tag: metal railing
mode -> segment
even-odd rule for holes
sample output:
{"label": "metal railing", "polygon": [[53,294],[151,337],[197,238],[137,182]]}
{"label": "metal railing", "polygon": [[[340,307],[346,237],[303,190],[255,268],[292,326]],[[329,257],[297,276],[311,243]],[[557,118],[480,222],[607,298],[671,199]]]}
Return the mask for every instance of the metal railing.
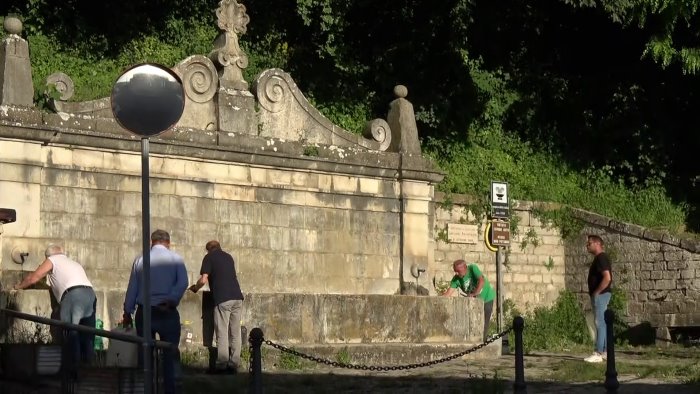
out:
{"label": "metal railing", "polygon": [[[127,334],[117,333],[106,330],[94,328],[87,326],[69,323],[58,320],[47,318],[8,309],[0,308],[0,312],[13,317],[38,323],[58,327],[67,330],[71,330],[85,333],[116,340],[133,343],[142,344],[146,343],[148,340],[142,337]],[[177,349],[177,345],[172,344],[164,341],[154,340],[153,343],[155,347],[162,349]]]}
{"label": "metal railing", "polygon": [[[334,362],[305,354],[278,344],[264,338],[263,331],[259,328],[252,329],[249,336],[250,354],[250,365],[249,394],[261,394],[263,390],[262,365],[262,355],[261,348],[264,343],[281,351],[319,363],[341,368],[377,371],[387,371],[411,369],[425,367],[452,360],[458,357],[478,350],[506,335],[512,330],[514,335],[515,349],[514,360],[515,374],[513,384],[513,393],[527,393],[524,370],[524,357],[523,334],[525,326],[524,319],[520,316],[516,316],[513,321],[512,326],[501,333],[490,338],[486,341],[462,352],[433,361],[395,366],[369,366]],[[615,363],[615,338],[613,326],[615,315],[613,311],[609,309],[605,311],[607,361],[603,386],[608,393],[616,393],[620,385]]]}
{"label": "metal railing", "polygon": [[438,359],[425,362],[393,366],[371,366],[337,362],[305,354],[265,339],[262,329],[256,327],[251,330],[249,338],[250,350],[250,363],[249,394],[261,394],[263,390],[262,367],[262,357],[261,346],[266,344],[280,351],[318,363],[324,364],[334,367],[370,371],[385,371],[406,370],[427,367],[452,360],[479,350],[501,338],[514,331],[515,341],[515,379],[513,388],[515,393],[526,393],[526,385],[524,375],[524,362],[523,339],[522,335],[524,327],[524,319],[519,316],[513,320],[513,325],[502,332],[473,347],[458,353]]}
{"label": "metal railing", "polygon": [[[0,316],[4,315],[6,316],[59,328],[64,332],[63,354],[61,365],[62,391],[65,393],[73,393],[75,381],[71,376],[70,372],[74,371],[75,365],[69,365],[65,361],[73,359],[70,357],[65,357],[67,349],[65,338],[66,331],[76,331],[80,333],[92,334],[102,337],[141,345],[142,347],[147,348],[146,344],[150,343],[152,348],[158,355],[161,351],[168,350],[177,350],[178,346],[168,342],[157,340],[152,340],[139,336],[119,333],[87,326],[69,323],[54,319],[42,317],[9,309],[0,308]],[[159,356],[152,358],[158,366]],[[159,378],[157,373],[155,377],[155,381]]]}

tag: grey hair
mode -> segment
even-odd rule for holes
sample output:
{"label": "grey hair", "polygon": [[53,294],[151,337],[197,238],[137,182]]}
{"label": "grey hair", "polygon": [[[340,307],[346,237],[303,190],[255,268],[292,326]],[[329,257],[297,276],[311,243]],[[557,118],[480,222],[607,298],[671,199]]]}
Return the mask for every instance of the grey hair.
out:
{"label": "grey hair", "polygon": [[151,241],[154,242],[165,242],[165,241],[169,242],[170,240],[170,236],[168,232],[164,230],[156,229],[151,235]]}
{"label": "grey hair", "polygon": [[61,246],[57,244],[49,244],[45,251],[45,257],[47,258],[53,255],[62,254],[64,254],[64,250],[63,250],[62,246]]}

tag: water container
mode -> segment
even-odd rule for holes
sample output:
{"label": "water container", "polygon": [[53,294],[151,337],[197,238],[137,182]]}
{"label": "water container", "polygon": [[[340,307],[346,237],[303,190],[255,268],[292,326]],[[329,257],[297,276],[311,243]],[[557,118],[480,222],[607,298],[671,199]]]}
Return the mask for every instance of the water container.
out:
{"label": "water container", "polygon": [[[104,349],[104,343],[103,338],[99,336],[95,336],[94,341],[94,350],[96,351],[100,351]],[[95,328],[98,329],[103,329],[104,325],[103,321],[101,319],[97,319],[96,321]]]}
{"label": "water container", "polygon": [[[111,366],[125,368],[135,368],[138,364],[138,355],[139,345],[136,343],[121,341],[113,339],[109,341],[109,346],[107,350],[107,356],[106,365]],[[118,326],[112,330],[112,332],[136,336],[137,334],[135,328],[126,328]]]}

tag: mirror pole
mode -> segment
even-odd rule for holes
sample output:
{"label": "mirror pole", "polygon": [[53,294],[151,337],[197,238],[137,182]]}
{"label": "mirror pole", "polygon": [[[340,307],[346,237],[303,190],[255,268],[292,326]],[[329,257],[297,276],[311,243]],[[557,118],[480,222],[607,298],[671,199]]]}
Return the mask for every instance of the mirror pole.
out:
{"label": "mirror pole", "polygon": [[143,358],[144,394],[153,394],[153,388],[152,349],[153,351],[151,321],[151,302],[150,295],[151,291],[150,268],[150,211],[149,152],[149,138],[141,138],[142,156],[142,230],[143,234],[142,267],[142,301],[143,311],[142,315],[143,321],[143,331],[142,335],[145,340],[143,344]]}

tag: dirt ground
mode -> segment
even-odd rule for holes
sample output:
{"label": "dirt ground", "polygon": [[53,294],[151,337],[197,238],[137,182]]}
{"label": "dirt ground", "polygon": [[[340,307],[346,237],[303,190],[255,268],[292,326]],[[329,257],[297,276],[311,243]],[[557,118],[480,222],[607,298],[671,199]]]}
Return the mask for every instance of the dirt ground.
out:
{"label": "dirt ground", "polygon": [[[294,371],[277,370],[265,371],[263,375],[264,393],[513,393],[514,357],[508,354],[494,360],[456,360],[435,366],[406,371],[382,372],[367,372],[324,367],[306,368]],[[661,350],[627,351],[618,353],[617,361],[620,386],[617,393],[655,393],[700,394],[700,349],[690,349],[670,352]],[[603,383],[605,379],[605,364],[591,365],[583,362],[584,353],[537,353],[525,357],[525,373],[527,393],[606,393]],[[248,392],[248,373],[244,371],[235,376],[210,376],[191,369],[185,379],[185,393],[217,393]]]}
{"label": "dirt ground", "polygon": [[[334,368],[307,363],[296,363],[297,370],[276,369],[271,365],[266,365],[262,378],[263,393],[485,393],[513,393],[514,365],[514,355],[505,355],[497,359],[483,360],[467,360],[459,359],[433,366],[405,371],[371,372]],[[627,350],[618,352],[616,365],[620,386],[616,393],[700,394],[700,348],[677,348],[672,349],[659,349]],[[585,394],[607,393],[603,383],[605,379],[605,364],[588,364],[582,361],[587,354],[580,352],[536,353],[525,357],[526,393],[562,393]],[[183,392],[189,394],[212,394],[249,393],[249,375],[245,370],[233,376],[208,375],[201,369],[187,366],[183,372]],[[46,394],[60,392],[59,381],[36,382],[30,386],[0,379],[0,394],[19,393]],[[104,391],[84,390],[79,386],[77,393],[91,393]]]}

